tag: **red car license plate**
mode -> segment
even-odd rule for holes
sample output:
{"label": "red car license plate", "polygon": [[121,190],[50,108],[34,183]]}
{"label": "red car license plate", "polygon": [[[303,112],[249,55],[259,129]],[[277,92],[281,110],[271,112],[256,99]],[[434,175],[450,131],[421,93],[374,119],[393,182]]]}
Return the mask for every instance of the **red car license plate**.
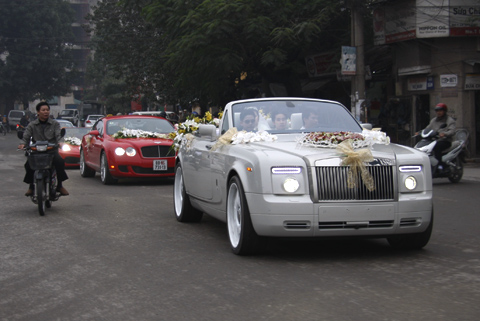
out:
{"label": "red car license plate", "polygon": [[153,170],[156,171],[166,171],[167,169],[167,160],[154,160],[153,163]]}

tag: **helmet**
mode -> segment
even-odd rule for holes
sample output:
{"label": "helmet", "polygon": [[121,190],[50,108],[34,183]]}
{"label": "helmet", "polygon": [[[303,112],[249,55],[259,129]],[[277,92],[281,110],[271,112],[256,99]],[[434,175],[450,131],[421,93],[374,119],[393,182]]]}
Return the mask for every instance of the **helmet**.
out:
{"label": "helmet", "polygon": [[442,103],[440,103],[435,106],[435,111],[443,110],[443,111],[447,112],[447,108],[448,109],[446,104]]}

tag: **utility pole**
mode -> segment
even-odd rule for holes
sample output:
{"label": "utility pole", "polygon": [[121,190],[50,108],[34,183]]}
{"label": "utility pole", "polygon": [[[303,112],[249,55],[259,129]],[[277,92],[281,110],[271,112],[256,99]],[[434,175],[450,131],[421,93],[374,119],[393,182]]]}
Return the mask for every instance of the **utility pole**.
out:
{"label": "utility pole", "polygon": [[352,77],[351,90],[351,109],[352,113],[357,119],[362,121],[366,119],[366,110],[364,110],[364,114],[361,116],[361,111],[365,101],[365,77],[364,54],[364,36],[363,17],[360,10],[362,7],[363,0],[349,0],[351,11],[351,46],[356,48],[356,74]]}

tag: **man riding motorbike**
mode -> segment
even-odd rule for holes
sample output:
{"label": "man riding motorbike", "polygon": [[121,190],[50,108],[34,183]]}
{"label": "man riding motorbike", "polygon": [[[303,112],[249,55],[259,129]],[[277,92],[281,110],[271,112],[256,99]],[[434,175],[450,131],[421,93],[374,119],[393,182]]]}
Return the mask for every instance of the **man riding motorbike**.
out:
{"label": "man riding motorbike", "polygon": [[456,124],[455,120],[451,117],[447,115],[447,105],[443,103],[440,103],[435,106],[436,117],[433,118],[425,129],[433,130],[437,132],[439,137],[435,146],[433,150],[435,158],[439,161],[436,169],[441,169],[446,167],[442,160],[442,152],[447,149],[451,147],[452,141],[455,134],[455,128]]}
{"label": "man riding motorbike", "polygon": [[[30,144],[30,138],[34,141],[47,141],[50,143],[58,144],[62,138],[60,124],[55,120],[50,118],[50,107],[48,103],[44,102],[41,102],[36,105],[36,110],[38,115],[37,119],[29,123],[24,132],[22,142],[18,147],[18,149],[22,149]],[[69,195],[68,191],[62,186],[62,182],[68,178],[68,177],[65,171],[65,165],[64,161],[59,154],[56,148],[53,163],[56,169],[58,181],[57,190],[62,195]],[[27,196],[33,195],[34,185],[34,172],[30,167],[28,161],[24,165],[26,172],[23,182],[29,184],[29,188],[25,194]]]}

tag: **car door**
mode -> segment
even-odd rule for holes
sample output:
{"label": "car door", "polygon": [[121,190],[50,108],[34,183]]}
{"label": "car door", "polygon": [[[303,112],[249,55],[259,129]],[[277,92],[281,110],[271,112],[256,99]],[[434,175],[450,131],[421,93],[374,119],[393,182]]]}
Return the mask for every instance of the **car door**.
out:
{"label": "car door", "polygon": [[190,147],[184,150],[184,160],[183,167],[185,184],[187,188],[187,192],[194,197],[204,200],[211,200],[213,195],[212,177],[211,173],[212,161],[212,156],[207,148],[207,145],[212,145],[211,139],[201,138],[195,138]]}
{"label": "car door", "polygon": [[103,149],[104,139],[104,123],[101,119],[91,130],[98,130],[99,134],[98,136],[90,135],[90,142],[87,147],[88,151],[88,156],[86,156],[86,161],[88,164],[96,169],[100,169],[100,156]]}

